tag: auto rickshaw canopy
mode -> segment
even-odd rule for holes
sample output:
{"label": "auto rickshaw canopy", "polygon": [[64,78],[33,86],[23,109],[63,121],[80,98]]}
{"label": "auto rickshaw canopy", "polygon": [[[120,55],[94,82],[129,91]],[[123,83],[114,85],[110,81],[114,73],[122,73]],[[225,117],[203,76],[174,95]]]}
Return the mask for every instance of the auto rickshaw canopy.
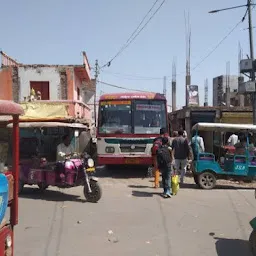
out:
{"label": "auto rickshaw canopy", "polygon": [[242,132],[246,132],[250,131],[252,132],[256,132],[256,125],[246,124],[238,124],[220,123],[198,123],[192,127],[192,130],[204,131],[208,131],[225,132],[235,132],[239,131]]}
{"label": "auto rickshaw canopy", "polygon": [[24,113],[24,111],[22,107],[18,104],[12,101],[2,100],[0,100],[0,115],[23,115]]}

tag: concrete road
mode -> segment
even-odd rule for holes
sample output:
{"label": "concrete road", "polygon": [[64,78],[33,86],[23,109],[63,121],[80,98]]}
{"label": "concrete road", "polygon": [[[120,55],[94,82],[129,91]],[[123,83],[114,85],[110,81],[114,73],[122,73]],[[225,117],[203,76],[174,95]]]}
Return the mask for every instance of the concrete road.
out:
{"label": "concrete road", "polygon": [[152,180],[147,178],[124,178],[116,177],[102,177],[100,181],[103,189],[103,197],[99,203],[95,204],[88,203],[84,201],[81,188],[75,188],[66,190],[50,189],[42,196],[35,188],[27,188],[20,201],[19,224],[16,229],[15,238],[15,256],[82,256],[86,255],[91,256],[109,255],[114,256],[227,256],[251,256],[248,247],[248,238],[251,231],[249,222],[256,214],[256,203],[253,190],[230,187],[221,188],[209,191],[198,190],[192,183],[181,189],[176,197],[169,199],[164,199],[160,196],[161,190],[152,188]]}

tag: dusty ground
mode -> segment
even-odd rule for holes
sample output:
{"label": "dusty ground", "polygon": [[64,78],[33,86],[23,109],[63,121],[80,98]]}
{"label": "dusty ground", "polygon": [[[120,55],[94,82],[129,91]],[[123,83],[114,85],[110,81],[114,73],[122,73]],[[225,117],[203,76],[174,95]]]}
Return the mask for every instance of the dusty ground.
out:
{"label": "dusty ground", "polygon": [[51,189],[42,196],[35,188],[27,188],[24,194],[20,199],[20,213],[19,218],[20,222],[16,229],[15,238],[15,255],[20,256],[81,256],[85,255],[92,256],[106,255],[117,256],[187,256],[251,256],[248,247],[248,238],[251,231],[249,224],[250,219],[256,216],[256,201],[254,197],[254,192],[251,188],[254,184],[241,184],[221,181],[217,189],[209,191],[203,191],[196,188],[191,178],[187,178],[185,187],[181,188],[178,195],[170,199],[163,199],[160,195],[161,189],[153,189],[152,179],[146,178],[143,172],[133,171],[122,171],[121,176],[118,171],[110,172],[100,171],[100,180],[103,190],[103,196],[100,202],[93,204],[85,202],[82,193],[82,188],[75,188],[67,190]]}

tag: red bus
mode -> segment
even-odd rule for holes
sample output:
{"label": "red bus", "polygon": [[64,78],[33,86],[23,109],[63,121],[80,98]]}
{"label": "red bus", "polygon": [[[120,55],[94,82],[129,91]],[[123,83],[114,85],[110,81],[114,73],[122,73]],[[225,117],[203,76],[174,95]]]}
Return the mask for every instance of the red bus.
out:
{"label": "red bus", "polygon": [[167,103],[166,99],[162,94],[156,93],[124,93],[106,94],[101,96],[99,102],[97,134],[97,146],[98,164],[101,165],[152,165],[151,148],[155,137],[159,136],[161,127],[168,130]]}

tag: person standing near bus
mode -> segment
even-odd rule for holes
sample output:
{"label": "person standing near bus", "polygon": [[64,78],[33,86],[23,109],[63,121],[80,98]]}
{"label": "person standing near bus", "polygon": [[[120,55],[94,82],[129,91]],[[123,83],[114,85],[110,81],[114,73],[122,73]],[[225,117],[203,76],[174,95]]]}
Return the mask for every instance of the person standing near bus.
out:
{"label": "person standing near bus", "polygon": [[160,173],[158,166],[157,160],[157,156],[156,156],[158,148],[162,146],[162,139],[163,137],[167,137],[168,141],[168,146],[170,146],[170,139],[167,132],[165,128],[161,128],[160,131],[160,136],[154,139],[153,143],[152,152],[152,156],[154,172],[154,187],[157,188],[159,187],[159,183]]}
{"label": "person standing near bus", "polygon": [[178,137],[177,137],[173,140],[171,148],[172,148],[172,159],[175,159],[174,165],[175,165],[176,172],[179,172],[180,170],[180,181],[181,185],[184,181],[184,178],[186,173],[186,169],[188,161],[190,154],[190,150],[187,138],[184,138],[183,133],[184,135],[184,131],[183,130],[179,130],[178,133]]}
{"label": "person standing near bus", "polygon": [[162,178],[163,192],[163,196],[166,198],[170,198],[171,196],[171,188],[170,183],[171,185],[172,166],[171,149],[168,144],[169,144],[169,142],[168,137],[163,137],[162,140],[162,145],[158,148],[156,153],[158,166],[159,169],[162,174]]}

